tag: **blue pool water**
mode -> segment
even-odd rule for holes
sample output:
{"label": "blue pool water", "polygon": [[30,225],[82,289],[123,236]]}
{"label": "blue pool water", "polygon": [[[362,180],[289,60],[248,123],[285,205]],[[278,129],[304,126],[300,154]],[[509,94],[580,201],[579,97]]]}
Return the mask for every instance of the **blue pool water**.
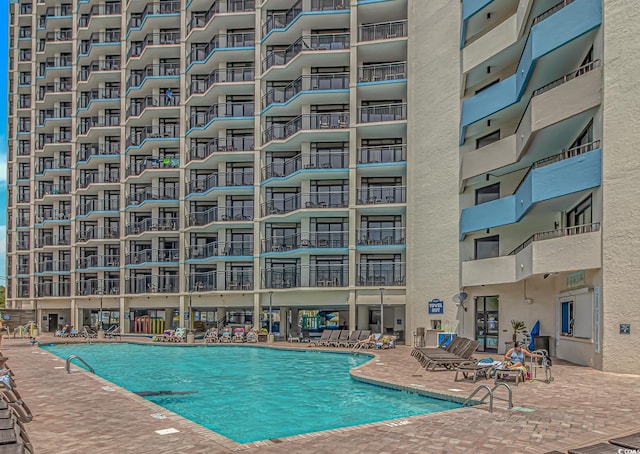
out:
{"label": "blue pool water", "polygon": [[73,354],[79,356],[90,364],[98,375],[133,392],[154,391],[197,391],[193,394],[153,396],[144,398],[240,443],[282,437],[458,408],[459,404],[357,382],[350,377],[349,370],[367,361],[369,357],[336,353],[305,350],[299,351],[239,346],[188,347],[122,344],[58,345],[43,347],[52,353],[63,358]]}

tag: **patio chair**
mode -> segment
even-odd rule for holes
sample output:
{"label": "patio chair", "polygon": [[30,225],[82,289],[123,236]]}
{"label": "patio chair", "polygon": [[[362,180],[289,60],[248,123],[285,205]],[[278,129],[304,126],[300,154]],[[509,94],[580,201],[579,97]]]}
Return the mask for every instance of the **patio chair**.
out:
{"label": "patio chair", "polygon": [[218,343],[219,341],[218,332],[216,328],[212,326],[205,334],[204,339],[205,343]]}
{"label": "patio chair", "polygon": [[232,338],[234,343],[244,343],[246,339],[245,338],[245,332],[244,328],[235,328],[233,331],[233,338]]}
{"label": "patio chair", "polygon": [[332,333],[332,330],[325,329],[322,333],[320,338],[312,342],[315,346],[319,346],[329,341],[330,337]]}
{"label": "patio chair", "polygon": [[320,346],[328,346],[326,347],[333,345],[333,343],[337,342],[341,332],[341,330],[330,330],[330,335],[328,339],[319,343]]}
{"label": "patio chair", "polygon": [[258,337],[257,333],[253,330],[251,330],[247,333],[246,338],[246,342],[249,343],[257,343],[258,341]]}
{"label": "patio chair", "polygon": [[230,330],[225,328],[224,330],[223,328],[222,334],[219,339],[221,343],[231,343],[232,341],[232,335]]}
{"label": "patio chair", "polygon": [[168,341],[173,342],[179,342],[186,341],[187,328],[179,328],[174,331],[173,335],[172,335],[167,338]]}
{"label": "patio chair", "polygon": [[350,334],[347,340],[343,341],[340,346],[345,347],[353,347],[357,342],[361,332],[361,330],[353,330]]}
{"label": "patio chair", "polygon": [[329,342],[329,346],[335,347],[339,347],[350,338],[350,334],[349,330],[340,330],[337,340]]}

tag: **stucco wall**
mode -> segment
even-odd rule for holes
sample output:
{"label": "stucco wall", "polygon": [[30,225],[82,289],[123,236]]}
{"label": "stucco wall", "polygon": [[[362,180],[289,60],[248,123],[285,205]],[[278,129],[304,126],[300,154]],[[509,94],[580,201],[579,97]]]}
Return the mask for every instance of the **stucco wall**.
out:
{"label": "stucco wall", "polygon": [[407,243],[408,281],[412,286],[407,289],[408,319],[407,333],[411,334],[418,327],[428,327],[427,302],[435,297],[445,301],[445,315],[432,318],[455,320],[456,308],[450,297],[459,291],[458,232],[458,183],[459,169],[458,144],[460,69],[459,33],[461,12],[459,3],[446,0],[413,0],[409,7],[409,77],[408,168],[407,174],[408,186],[413,188],[409,193],[407,203],[407,216],[408,220]]}
{"label": "stucco wall", "polygon": [[[633,0],[604,0],[604,85],[603,138],[606,151],[603,155],[603,293],[603,370],[630,373],[640,373],[640,311],[638,307],[638,279],[640,275],[640,230],[640,211],[637,204],[640,199],[640,163],[637,152],[637,145],[640,141],[640,129],[637,122],[640,117],[640,92],[638,88],[638,75],[640,71],[640,59],[636,58],[640,51],[640,42],[631,30],[636,30],[640,15],[637,2]],[[619,323],[631,323],[630,335],[619,335]]]}

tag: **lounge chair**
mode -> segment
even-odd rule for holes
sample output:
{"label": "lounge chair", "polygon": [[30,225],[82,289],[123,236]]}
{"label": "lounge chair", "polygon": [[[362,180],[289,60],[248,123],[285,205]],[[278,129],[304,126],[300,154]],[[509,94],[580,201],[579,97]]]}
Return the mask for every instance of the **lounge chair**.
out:
{"label": "lounge chair", "polygon": [[258,341],[258,336],[256,332],[252,330],[250,330],[247,334],[246,338],[246,342],[249,343],[257,343]]}
{"label": "lounge chair", "polygon": [[219,341],[218,332],[216,328],[210,328],[206,333],[204,337],[204,342],[207,343],[218,343]]}
{"label": "lounge chair", "polygon": [[361,330],[353,330],[350,334],[347,340],[342,342],[341,346],[344,347],[353,347],[357,342],[361,332]]}
{"label": "lounge chair", "polygon": [[174,335],[168,336],[166,340],[172,342],[179,342],[186,341],[187,328],[177,328],[173,334]]}
{"label": "lounge chair", "polygon": [[340,332],[337,340],[329,342],[329,346],[338,347],[339,347],[345,342],[349,339],[350,334],[349,330],[340,330]]}
{"label": "lounge chair", "polygon": [[246,342],[245,341],[245,332],[244,328],[235,328],[233,331],[233,342],[242,343]]}
{"label": "lounge chair", "polygon": [[461,364],[470,360],[481,343],[470,339],[462,338],[449,351],[437,349],[433,350],[425,349],[414,349],[418,354],[412,354],[426,370],[434,370],[439,367],[443,367],[446,369],[455,369]]}
{"label": "lounge chair", "polygon": [[220,342],[227,344],[230,342],[231,342],[231,330],[225,328],[222,330],[222,334],[220,337]]}
{"label": "lounge chair", "polygon": [[330,335],[328,339],[319,343],[320,346],[330,346],[334,343],[337,342],[341,332],[341,330],[330,330]]}
{"label": "lounge chair", "polygon": [[320,338],[312,342],[315,346],[319,346],[329,341],[330,335],[331,337],[332,330],[329,330],[325,329],[322,333]]}
{"label": "lounge chair", "polygon": [[87,338],[97,338],[97,333],[95,329],[92,327],[87,325],[83,327],[83,331],[82,332],[84,337]]}

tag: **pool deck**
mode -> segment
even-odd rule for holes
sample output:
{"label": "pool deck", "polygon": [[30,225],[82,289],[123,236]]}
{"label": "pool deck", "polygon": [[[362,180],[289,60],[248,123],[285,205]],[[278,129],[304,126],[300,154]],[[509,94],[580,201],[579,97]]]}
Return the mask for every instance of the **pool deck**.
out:
{"label": "pool deck", "polygon": [[[640,431],[640,376],[607,373],[554,360],[552,384],[537,380],[512,386],[515,409],[507,410],[504,402],[497,401],[492,415],[485,406],[462,408],[450,411],[272,440],[239,444],[200,426],[76,367],[69,375],[65,369],[65,361],[29,344],[27,339],[5,339],[0,348],[15,376],[18,389],[35,416],[26,428],[37,453],[85,453],[92,452],[143,453],[175,452],[206,453],[244,452],[313,454],[343,452],[351,454],[394,453],[541,453],[584,446]],[[454,382],[454,371],[426,372],[410,354],[412,347],[400,346],[396,349],[368,351],[376,354],[376,358],[352,371],[353,375],[402,387],[465,398],[480,384],[492,385],[494,381]],[[276,347],[307,348],[307,344],[285,343],[275,343]],[[62,341],[43,334],[39,339],[44,343]],[[174,428],[177,432],[161,435],[155,432]],[[288,398],[284,389],[280,394],[275,391],[274,398]],[[135,342],[150,342],[136,338]]]}

